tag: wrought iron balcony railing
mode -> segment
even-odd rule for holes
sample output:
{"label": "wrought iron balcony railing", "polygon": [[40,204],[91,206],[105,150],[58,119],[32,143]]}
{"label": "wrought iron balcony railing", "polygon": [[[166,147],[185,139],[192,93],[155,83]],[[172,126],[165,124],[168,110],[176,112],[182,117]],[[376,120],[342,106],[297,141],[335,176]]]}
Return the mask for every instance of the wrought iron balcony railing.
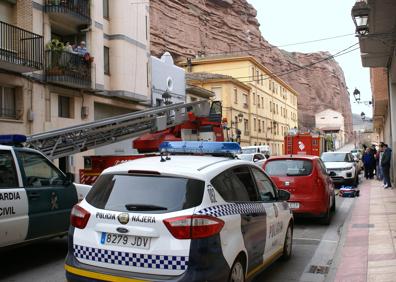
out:
{"label": "wrought iron balcony railing", "polygon": [[91,20],[90,15],[90,0],[45,0],[45,11],[51,13],[62,13],[69,14],[73,16],[77,16],[81,18],[84,22],[88,24]]}
{"label": "wrought iron balcony railing", "polygon": [[43,69],[44,56],[43,53],[44,49],[43,36],[33,33],[4,22],[0,21],[0,66],[4,69],[21,73],[30,71]]}
{"label": "wrought iron balcony railing", "polygon": [[91,88],[91,62],[85,57],[79,54],[69,52],[65,51],[46,50],[46,62],[45,73],[46,81],[49,82],[71,87],[82,88]]}

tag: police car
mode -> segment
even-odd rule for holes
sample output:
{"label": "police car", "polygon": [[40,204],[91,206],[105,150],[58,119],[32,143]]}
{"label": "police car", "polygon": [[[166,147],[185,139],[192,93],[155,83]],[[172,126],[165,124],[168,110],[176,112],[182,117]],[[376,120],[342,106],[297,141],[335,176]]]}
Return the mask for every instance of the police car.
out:
{"label": "police car", "polygon": [[[138,159],[109,168],[103,171],[84,200],[73,208],[71,216],[71,227],[69,231],[69,247],[65,265],[67,281],[244,281],[249,280],[262,269],[279,257],[290,258],[292,247],[293,217],[286,201],[291,195],[283,190],[278,190],[266,174],[251,162],[234,159],[230,154],[241,152],[238,143],[220,142],[164,142],[161,146],[162,153],[166,155]],[[201,155],[207,153],[218,156]]]}
{"label": "police car", "polygon": [[59,236],[67,234],[71,209],[78,201],[82,199],[89,190],[90,186],[82,185],[74,186],[71,177],[66,175],[56,167],[42,154],[38,151],[22,147],[21,144],[26,141],[26,136],[20,135],[0,135],[0,249],[12,245],[29,242],[34,240]]}

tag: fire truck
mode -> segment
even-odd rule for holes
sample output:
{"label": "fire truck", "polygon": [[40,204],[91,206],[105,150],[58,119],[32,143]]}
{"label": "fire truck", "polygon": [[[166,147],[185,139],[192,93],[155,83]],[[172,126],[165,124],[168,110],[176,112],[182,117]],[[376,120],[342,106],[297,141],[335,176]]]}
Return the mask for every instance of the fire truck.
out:
{"label": "fire truck", "polygon": [[84,156],[84,169],[80,169],[80,183],[92,185],[103,170],[108,167],[131,160],[154,155],[158,150],[160,144],[164,141],[194,140],[199,141],[224,141],[223,129],[221,120],[222,114],[221,102],[215,101],[210,104],[208,101],[198,101],[190,103],[181,103],[162,106],[96,121],[84,124],[28,136],[27,145],[40,151],[50,159],[55,159],[129,139],[136,138],[133,142],[133,148],[137,149],[139,154],[126,156],[118,155],[96,156]]}
{"label": "fire truck", "polygon": [[318,133],[305,132],[307,133],[304,133],[289,134],[284,137],[284,142],[285,154],[289,154],[291,155],[295,154],[300,155],[312,155],[319,156],[326,151],[327,146],[326,145],[326,140],[324,136]]}

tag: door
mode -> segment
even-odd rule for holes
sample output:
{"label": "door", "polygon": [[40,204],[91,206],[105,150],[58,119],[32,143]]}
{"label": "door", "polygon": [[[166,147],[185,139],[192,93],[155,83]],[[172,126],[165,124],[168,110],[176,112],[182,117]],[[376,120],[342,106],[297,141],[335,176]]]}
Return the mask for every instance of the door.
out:
{"label": "door", "polygon": [[21,149],[16,149],[16,153],[21,171],[24,185],[27,195],[29,207],[28,211],[29,217],[29,223],[27,239],[31,239],[60,233],[68,230],[70,213],[72,206],[78,202],[77,193],[73,183],[66,183],[64,174],[42,155],[33,151]]}
{"label": "door", "polygon": [[283,208],[279,207],[277,201],[277,197],[275,188],[273,184],[267,175],[260,170],[256,168],[252,167],[252,170],[254,177],[259,193],[260,200],[264,203],[267,217],[266,220],[266,239],[264,255],[264,261],[270,258],[281,250],[283,246],[283,235],[287,226],[284,226],[284,220],[282,212]]}
{"label": "door", "polygon": [[18,243],[24,241],[27,233],[28,225],[28,208],[27,197],[24,189],[19,184],[17,169],[15,165],[14,157],[11,150],[0,150],[0,247]]}
{"label": "door", "polygon": [[259,199],[257,188],[253,179],[249,166],[239,166],[232,169],[229,175],[230,184],[232,185],[234,190],[238,196],[239,203],[251,205],[257,211],[253,212],[248,212],[241,214],[241,228],[245,246],[248,253],[249,262],[248,265],[248,272],[259,265],[263,264],[264,251],[266,243],[266,214],[264,209],[259,208],[263,206]]}

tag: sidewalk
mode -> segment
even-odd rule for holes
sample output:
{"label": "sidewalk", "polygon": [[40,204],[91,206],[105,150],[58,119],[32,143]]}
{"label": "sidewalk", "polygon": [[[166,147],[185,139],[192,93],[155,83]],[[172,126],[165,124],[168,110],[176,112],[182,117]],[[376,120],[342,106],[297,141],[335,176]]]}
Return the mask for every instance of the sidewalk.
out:
{"label": "sidewalk", "polygon": [[350,282],[379,281],[383,282],[388,281],[396,281],[396,189],[383,189],[382,182],[375,180],[364,180],[360,185],[360,198],[355,198],[356,202],[352,212],[348,226],[344,229],[347,232],[336,274],[335,281]]}

